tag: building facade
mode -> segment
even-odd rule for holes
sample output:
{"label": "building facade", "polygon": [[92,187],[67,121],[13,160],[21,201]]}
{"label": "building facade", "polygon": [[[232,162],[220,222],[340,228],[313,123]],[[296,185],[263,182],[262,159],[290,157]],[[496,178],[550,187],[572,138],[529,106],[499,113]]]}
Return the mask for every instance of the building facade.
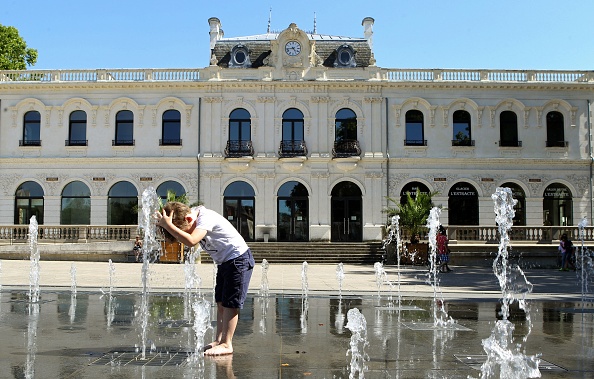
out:
{"label": "building facade", "polygon": [[225,215],[248,240],[311,241],[364,241],[381,239],[390,198],[399,199],[408,192],[436,192],[434,204],[444,206],[440,220],[444,225],[495,225],[491,195],[498,186],[511,187],[517,201],[514,225],[576,225],[584,218],[592,221],[592,160],[590,103],[594,93],[594,71],[457,70],[393,69],[377,67],[373,50],[373,18],[364,18],[361,38],[340,37],[307,32],[292,24],[283,31],[245,37],[225,38],[219,19],[210,18],[210,65],[197,69],[33,70],[0,72],[0,225],[27,224],[32,214],[44,225],[113,225],[137,223],[135,208],[145,188],[152,187],[163,197],[170,189]]}

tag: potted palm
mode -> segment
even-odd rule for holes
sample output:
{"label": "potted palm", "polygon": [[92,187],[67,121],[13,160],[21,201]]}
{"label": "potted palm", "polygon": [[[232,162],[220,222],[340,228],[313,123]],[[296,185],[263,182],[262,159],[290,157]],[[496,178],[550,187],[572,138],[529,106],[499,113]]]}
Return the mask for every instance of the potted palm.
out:
{"label": "potted palm", "polygon": [[[177,241],[172,241],[162,240],[161,244],[162,250],[161,255],[159,259],[160,262],[184,263],[184,245]],[[186,193],[179,196],[177,196],[175,191],[171,190],[167,190],[167,194],[165,200],[161,199],[160,209],[162,209],[163,205],[169,202],[173,201],[182,203],[193,207],[201,204],[201,202],[198,202],[190,204]]]}
{"label": "potted palm", "polygon": [[407,242],[401,258],[404,258],[404,263],[426,263],[428,254],[428,243],[420,243],[420,236],[425,234],[427,219],[433,206],[432,199],[438,192],[426,193],[421,193],[418,188],[414,197],[407,193],[407,198],[405,202],[401,204],[399,199],[387,198],[389,202],[395,205],[386,209],[386,212],[390,219],[395,215],[399,216],[399,224],[404,232],[410,237],[410,242]]}

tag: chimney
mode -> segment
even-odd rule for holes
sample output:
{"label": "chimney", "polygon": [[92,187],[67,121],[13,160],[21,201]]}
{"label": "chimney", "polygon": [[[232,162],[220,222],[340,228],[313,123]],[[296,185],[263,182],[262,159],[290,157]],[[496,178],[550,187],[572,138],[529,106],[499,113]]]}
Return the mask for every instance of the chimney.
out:
{"label": "chimney", "polygon": [[372,41],[373,33],[373,29],[374,19],[370,17],[367,17],[363,19],[362,24],[364,28],[364,38],[367,40],[371,50],[373,51],[373,45]]}
{"label": "chimney", "polygon": [[214,48],[217,40],[220,40],[223,36],[223,32],[221,28],[221,23],[219,19],[215,17],[208,18],[208,22],[210,26],[210,46],[211,52]]}

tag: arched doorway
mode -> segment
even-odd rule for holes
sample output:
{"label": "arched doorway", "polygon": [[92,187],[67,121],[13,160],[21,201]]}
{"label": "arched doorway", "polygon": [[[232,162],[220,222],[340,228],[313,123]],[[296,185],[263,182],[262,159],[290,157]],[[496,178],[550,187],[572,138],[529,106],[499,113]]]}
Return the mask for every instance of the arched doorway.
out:
{"label": "arched doorway", "polygon": [[448,211],[449,217],[448,221],[449,225],[479,225],[479,213],[478,194],[474,186],[466,182],[459,182],[450,188],[448,202]]}
{"label": "arched doorway", "polygon": [[224,192],[224,203],[223,216],[233,225],[246,241],[254,241],[255,210],[254,206],[255,200],[255,193],[251,185],[243,181],[236,181],[227,186]]}
{"label": "arched doorway", "polygon": [[513,198],[518,201],[514,207],[515,214],[513,220],[513,226],[526,226],[526,217],[525,208],[526,210],[525,201],[525,195],[524,191],[521,186],[512,182],[508,182],[501,185],[501,187],[506,187],[511,189]]}
{"label": "arched doorway", "polygon": [[36,220],[39,225],[43,224],[44,208],[44,192],[42,188],[38,183],[32,181],[28,181],[21,184],[17,189],[15,193],[15,203],[14,224],[29,224],[31,216],[36,215]]}
{"label": "arched doorway", "polygon": [[416,196],[417,189],[421,194],[430,194],[429,188],[424,184],[420,182],[414,181],[415,182],[410,182],[405,185],[401,191],[400,196],[400,203],[401,205],[406,203],[408,198],[407,196],[409,193],[414,200]]}
{"label": "arched doorway", "polygon": [[279,188],[277,202],[278,207],[277,214],[277,239],[280,241],[293,241],[304,242],[309,241],[309,194],[306,187],[300,183],[295,181],[291,181],[284,184]]}
{"label": "arched doorway", "polygon": [[568,187],[560,183],[553,183],[546,188],[543,195],[543,225],[562,226],[573,226],[573,211],[572,194]]}
{"label": "arched doorway", "polygon": [[62,191],[61,205],[60,222],[61,225],[90,225],[91,206],[90,191],[87,185],[80,181],[74,181],[67,184]]}
{"label": "arched doorway", "polygon": [[331,222],[332,226],[331,233],[331,241],[336,242],[358,242],[362,241],[363,228],[362,217],[362,195],[361,191],[357,185],[351,182],[341,182],[334,187],[331,194]]}
{"label": "arched doorway", "polygon": [[138,205],[138,193],[136,188],[131,182],[121,181],[111,187],[108,193],[108,202],[107,225],[133,225],[138,223],[138,216],[135,210]]}

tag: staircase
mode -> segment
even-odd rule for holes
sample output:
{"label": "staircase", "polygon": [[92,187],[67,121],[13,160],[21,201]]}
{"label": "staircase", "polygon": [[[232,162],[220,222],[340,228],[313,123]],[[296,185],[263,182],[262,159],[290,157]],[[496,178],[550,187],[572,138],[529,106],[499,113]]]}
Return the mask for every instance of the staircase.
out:
{"label": "staircase", "polygon": [[[335,264],[341,262],[345,264],[368,264],[372,265],[376,262],[381,261],[384,253],[381,242],[338,243],[322,242],[249,242],[248,244],[253,254],[256,263],[259,264],[264,259],[273,264],[277,264],[282,263],[287,264],[291,263],[300,264],[306,261],[309,263],[322,263]],[[201,254],[201,263],[212,263],[211,257],[206,254]]]}

